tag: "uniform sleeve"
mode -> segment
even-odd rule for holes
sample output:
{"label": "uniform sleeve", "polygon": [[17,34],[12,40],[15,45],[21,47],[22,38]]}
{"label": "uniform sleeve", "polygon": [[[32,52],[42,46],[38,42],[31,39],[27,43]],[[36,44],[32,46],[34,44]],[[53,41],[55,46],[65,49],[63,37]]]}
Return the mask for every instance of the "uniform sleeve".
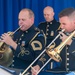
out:
{"label": "uniform sleeve", "polygon": [[49,58],[50,58],[46,52],[40,57],[40,59],[38,61],[37,65],[39,65],[41,67],[47,62]]}
{"label": "uniform sleeve", "polygon": [[[38,61],[37,66],[38,64],[41,68],[50,58],[50,56],[45,52],[42,56]],[[59,39],[57,40],[51,45],[50,46],[51,48],[55,48],[59,45],[60,41]],[[53,61],[54,62],[53,58],[50,62]],[[59,41],[58,42],[58,40],[59,40]],[[55,60],[55,62],[56,62],[56,61]]]}
{"label": "uniform sleeve", "polygon": [[[26,46],[22,46],[18,45],[15,52],[15,56],[16,56],[22,59],[27,61],[31,61],[35,59],[41,52],[45,47],[45,38],[43,34],[38,34],[37,37],[36,36],[34,40],[31,40],[31,42],[28,42],[30,43]],[[34,38],[34,37],[33,36],[33,38]]]}

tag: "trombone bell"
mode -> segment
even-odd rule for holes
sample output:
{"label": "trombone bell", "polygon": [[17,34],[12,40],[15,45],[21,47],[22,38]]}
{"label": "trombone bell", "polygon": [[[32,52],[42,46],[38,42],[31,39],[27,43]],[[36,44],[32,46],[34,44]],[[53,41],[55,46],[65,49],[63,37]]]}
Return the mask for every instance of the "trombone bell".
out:
{"label": "trombone bell", "polygon": [[54,49],[49,49],[46,51],[49,56],[53,59],[58,62],[62,60],[60,56],[60,53],[67,43],[75,34],[75,31],[74,31],[64,40],[66,41],[64,41],[58,46],[53,50]]}
{"label": "trombone bell", "polygon": [[59,54],[53,50],[51,48],[50,50],[46,50],[46,53],[54,60],[58,62],[61,62],[62,60]]}

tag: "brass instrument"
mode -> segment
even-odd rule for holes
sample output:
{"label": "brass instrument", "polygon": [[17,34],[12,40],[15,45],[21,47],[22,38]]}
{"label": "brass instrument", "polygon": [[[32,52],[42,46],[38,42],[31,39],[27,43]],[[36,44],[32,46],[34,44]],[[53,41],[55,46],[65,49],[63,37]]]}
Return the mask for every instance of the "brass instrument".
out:
{"label": "brass instrument", "polygon": [[46,51],[49,56],[53,59],[58,62],[62,61],[61,56],[60,58],[60,53],[68,41],[74,36],[75,32],[75,31],[71,33],[67,38],[67,40],[66,38],[64,42],[63,42],[53,50],[48,50]]}
{"label": "brass instrument", "polygon": [[[0,42],[0,65],[5,66],[6,66],[6,67],[11,65],[13,57],[13,53],[10,47],[11,46],[9,46],[3,42]],[[20,29],[20,26],[18,29],[13,32],[8,32],[9,36],[11,36],[12,37],[14,33]]]}
{"label": "brass instrument", "polygon": [[[45,50],[51,49],[51,46],[54,42],[60,35],[59,33],[55,38],[47,47],[48,48],[45,48],[35,60],[25,69],[23,73],[20,73],[20,75],[27,75],[26,73],[30,68],[34,69],[32,67],[35,62],[47,51]],[[60,32],[64,32],[65,30],[64,29]],[[49,62],[51,59],[48,61]],[[38,74],[40,71],[37,73]]]}
{"label": "brass instrument", "polygon": [[60,45],[53,49],[50,49],[50,48],[46,50],[47,53],[50,57],[47,62],[43,65],[37,73],[36,75],[40,74],[39,73],[50,61],[52,59],[58,62],[62,61],[61,56],[60,58],[60,53],[65,46],[68,41],[75,35],[75,31],[71,33],[67,38],[66,40],[65,38],[65,42],[64,40]]}

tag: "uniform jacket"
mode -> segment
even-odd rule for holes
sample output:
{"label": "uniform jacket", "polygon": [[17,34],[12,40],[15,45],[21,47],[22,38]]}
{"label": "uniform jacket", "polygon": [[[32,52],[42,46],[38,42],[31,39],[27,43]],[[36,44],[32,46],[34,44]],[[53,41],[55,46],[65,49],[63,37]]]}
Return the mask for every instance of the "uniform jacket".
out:
{"label": "uniform jacket", "polygon": [[[50,22],[43,22],[38,25],[38,28],[42,30],[43,30],[43,31],[45,34],[47,39],[47,43],[46,46],[48,46],[54,38],[55,34],[55,32],[59,29],[60,25],[59,21],[58,23],[55,19]],[[47,65],[45,68],[45,69],[49,67],[50,69],[51,63],[54,64],[56,64],[52,67],[54,67],[58,64],[56,62],[50,61],[52,62],[48,64]]]}
{"label": "uniform jacket", "polygon": [[45,34],[47,38],[47,45],[51,44],[50,43],[54,38],[55,33],[59,27],[60,26],[59,22],[58,22],[54,19],[53,21],[49,22],[43,22],[38,25],[38,28],[42,30],[43,30],[43,31]]}
{"label": "uniform jacket", "polygon": [[21,69],[26,69],[29,65],[41,52],[45,47],[46,43],[46,38],[43,32],[41,31],[33,25],[33,26],[28,29],[27,31],[23,31],[19,30],[19,31],[15,33],[13,40],[14,38],[14,40],[18,45],[16,49],[17,50],[13,50],[14,55],[13,58],[13,62],[11,66],[11,67]]}
{"label": "uniform jacket", "polygon": [[[72,40],[72,42],[70,46],[66,45],[65,46],[61,51],[60,54],[59,54],[62,59],[62,61],[58,63],[60,63],[61,64],[56,67],[51,69],[46,69],[46,72],[50,72],[57,73],[66,72],[75,71],[75,37],[73,37]],[[46,53],[44,53],[38,62],[38,64],[41,68],[43,66],[41,65],[45,65],[43,64],[51,57]],[[58,38],[55,42],[55,48],[59,46],[61,42],[62,41]],[[50,60],[49,64],[51,62]],[[54,59],[53,61],[55,62]]]}

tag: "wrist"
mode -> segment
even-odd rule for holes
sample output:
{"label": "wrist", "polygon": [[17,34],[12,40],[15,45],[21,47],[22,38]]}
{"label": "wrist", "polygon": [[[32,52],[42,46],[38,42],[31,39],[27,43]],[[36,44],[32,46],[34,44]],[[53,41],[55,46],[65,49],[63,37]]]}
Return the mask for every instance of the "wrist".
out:
{"label": "wrist", "polygon": [[15,51],[17,47],[17,45],[14,41],[11,45],[11,46]]}

